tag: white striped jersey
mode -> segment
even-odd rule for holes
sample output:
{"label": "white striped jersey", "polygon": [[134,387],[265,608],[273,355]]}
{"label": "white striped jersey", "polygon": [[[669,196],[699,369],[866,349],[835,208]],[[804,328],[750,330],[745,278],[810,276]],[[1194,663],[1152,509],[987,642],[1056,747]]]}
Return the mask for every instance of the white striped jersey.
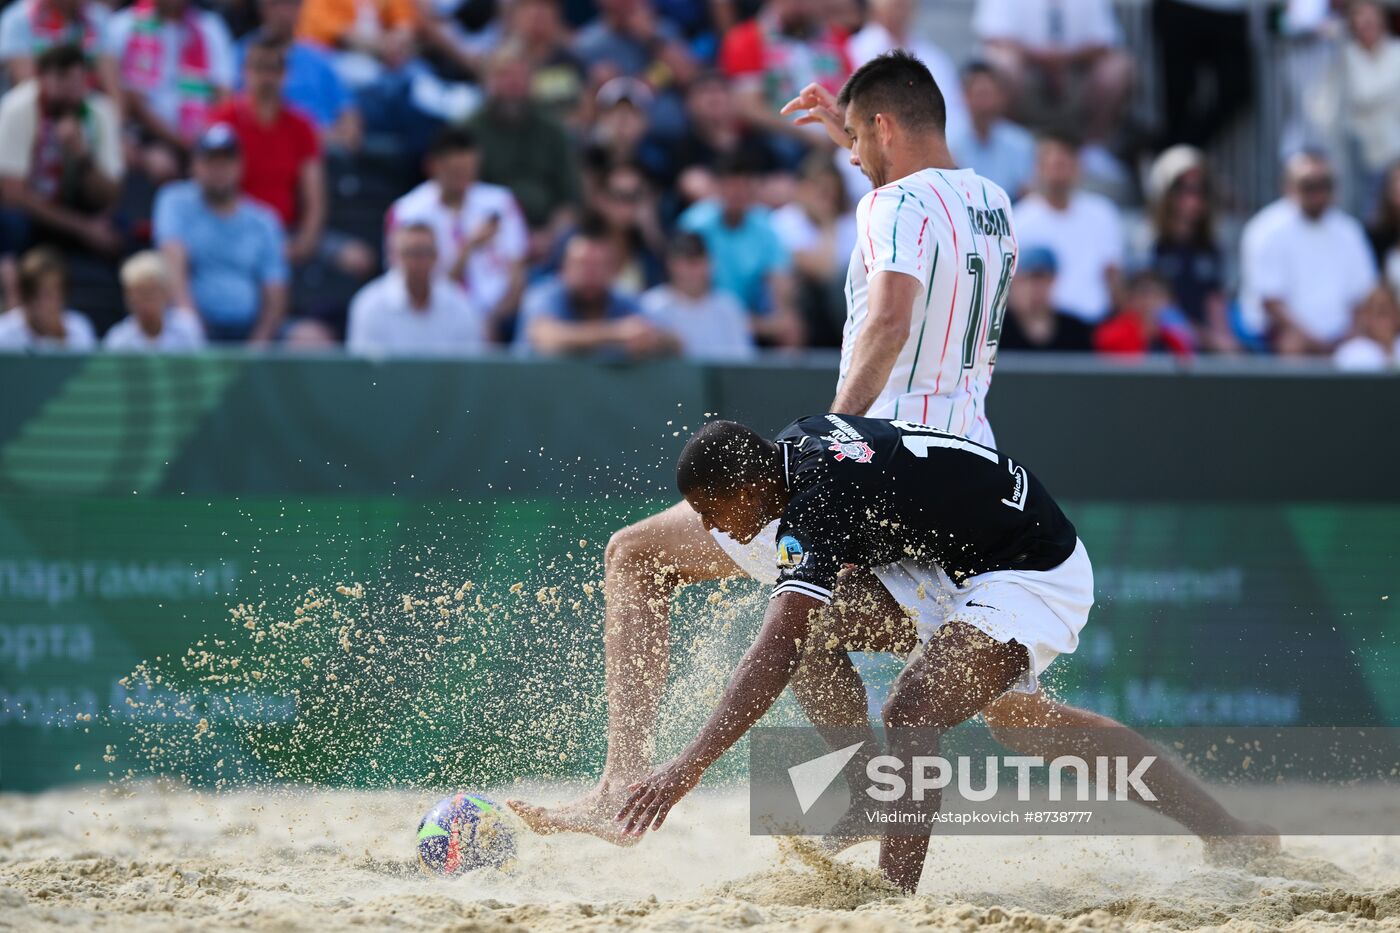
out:
{"label": "white striped jersey", "polygon": [[1018,254],[1010,199],[1003,189],[969,169],[948,170],[928,168],[874,190],[861,199],[856,211],[857,237],[846,279],[848,314],[842,341],[840,377],[843,381],[852,363],[856,343],[867,316],[869,278],[880,272],[900,272],[915,277],[922,284],[913,306],[911,332],[895,364],[889,381],[866,416],[927,424],[995,447],[982,405],[989,388],[1012,277]]}

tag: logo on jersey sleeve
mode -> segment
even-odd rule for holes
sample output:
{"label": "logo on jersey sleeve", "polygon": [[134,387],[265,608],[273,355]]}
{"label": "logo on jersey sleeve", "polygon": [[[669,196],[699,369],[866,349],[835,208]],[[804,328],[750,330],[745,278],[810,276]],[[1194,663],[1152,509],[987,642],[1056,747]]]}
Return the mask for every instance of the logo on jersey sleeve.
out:
{"label": "logo on jersey sleeve", "polygon": [[777,564],[780,570],[787,571],[794,570],[802,566],[806,558],[806,554],[802,545],[796,538],[790,535],[785,535],[777,542]]}
{"label": "logo on jersey sleeve", "polygon": [[838,461],[850,460],[857,463],[870,463],[874,456],[874,449],[864,441],[845,441],[829,436],[824,439],[830,443],[826,450],[834,453],[834,459]]}

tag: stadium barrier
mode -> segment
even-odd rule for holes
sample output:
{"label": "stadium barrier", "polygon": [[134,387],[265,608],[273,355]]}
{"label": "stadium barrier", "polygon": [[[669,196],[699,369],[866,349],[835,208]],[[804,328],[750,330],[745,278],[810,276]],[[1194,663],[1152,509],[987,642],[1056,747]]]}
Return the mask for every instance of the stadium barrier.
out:
{"label": "stadium barrier", "polygon": [[[588,774],[602,755],[601,562],[609,531],[674,499],[671,465],[687,434],[712,412],[768,431],[829,404],[835,363],[827,356],[729,367],[668,362],[638,366],[513,360],[374,362],[341,358],[269,358],[234,354],[193,357],[35,356],[0,360],[0,790],[24,790],[152,768],[202,781],[263,778],[352,784],[477,782],[504,774]],[[1400,724],[1397,572],[1400,438],[1384,416],[1400,409],[1400,379],[1281,369],[1005,359],[989,408],[1002,445],[1031,467],[1064,504],[1094,560],[1098,604],[1075,657],[1052,668],[1053,690],[1133,723],[1159,725]],[[719,640],[706,587],[686,595],[677,616],[676,689],[697,695],[718,685],[754,630],[764,600],[758,586],[735,583]],[[662,748],[680,741],[705,709],[667,716]],[[889,675],[889,662],[863,658],[876,680]]]}

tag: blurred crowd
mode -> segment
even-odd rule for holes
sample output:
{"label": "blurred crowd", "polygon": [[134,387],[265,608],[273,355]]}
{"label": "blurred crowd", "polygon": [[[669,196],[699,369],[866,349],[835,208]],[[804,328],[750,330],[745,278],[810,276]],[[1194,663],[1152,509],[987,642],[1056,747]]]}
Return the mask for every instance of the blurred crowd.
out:
{"label": "blurred crowd", "polygon": [[[1016,351],[1329,356],[1350,369],[1400,366],[1400,50],[1394,9],[1372,0],[1139,0],[1148,11],[1160,102],[1147,122],[1132,104],[1146,77],[1113,0],[925,0],[830,0],[212,0],[140,0],[117,9],[97,0],[12,0],[0,16],[0,285],[9,311],[0,315],[0,347],[182,351],[212,344],[345,348],[366,355],[463,354],[495,345],[535,354],[738,359],[761,350],[839,346],[845,314],[844,277],[856,235],[853,207],[870,185],[818,128],[796,126],[778,110],[811,81],[836,91],[854,68],[891,48],[910,48],[928,65],[946,96],[951,152],[1015,196],[1020,258],[1000,346]],[[1291,46],[1289,118],[1276,150],[1286,183],[1277,200],[1251,212],[1215,169],[1214,148],[1258,103],[1260,6],[1272,36]],[[970,41],[949,45],[928,23],[930,8],[961,12]],[[1318,113],[1340,130],[1319,146]]]}

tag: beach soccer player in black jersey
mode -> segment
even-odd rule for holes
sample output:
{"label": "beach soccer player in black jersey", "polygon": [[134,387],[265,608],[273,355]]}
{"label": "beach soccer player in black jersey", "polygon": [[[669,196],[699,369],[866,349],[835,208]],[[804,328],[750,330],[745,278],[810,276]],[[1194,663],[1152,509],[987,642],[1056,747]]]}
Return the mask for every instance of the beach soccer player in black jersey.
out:
{"label": "beach soccer player in black jersey", "polygon": [[[688,441],[677,466],[678,486],[705,526],[747,542],[774,520],[779,521],[775,559],[779,572],[760,631],[726,688],[722,701],[695,739],[673,760],[634,784],[617,818],[629,834],[659,828],[672,806],[697,784],[702,774],[758,720],[790,683],[799,697],[820,692],[823,703],[849,707],[833,721],[863,721],[867,699],[858,675],[831,680],[832,666],[807,664],[813,652],[844,653],[853,638],[881,651],[881,631],[898,632],[911,616],[923,648],[902,670],[883,709],[892,737],[902,728],[946,730],[976,715],[1008,691],[1034,692],[1038,678],[1058,654],[1073,652],[1092,604],[1093,576],[1088,556],[1069,519],[1025,465],[964,437],[916,423],[829,414],[800,418],[771,441],[735,422],[713,421]],[[929,842],[927,835],[891,835],[881,839],[880,867],[890,880],[908,892],[916,888]],[[1189,808],[1209,800],[1184,772],[1173,770],[1159,797]],[[834,640],[810,638],[818,621]],[[1168,813],[1189,824],[1210,815]],[[910,749],[911,754],[937,754],[937,748]]]}

